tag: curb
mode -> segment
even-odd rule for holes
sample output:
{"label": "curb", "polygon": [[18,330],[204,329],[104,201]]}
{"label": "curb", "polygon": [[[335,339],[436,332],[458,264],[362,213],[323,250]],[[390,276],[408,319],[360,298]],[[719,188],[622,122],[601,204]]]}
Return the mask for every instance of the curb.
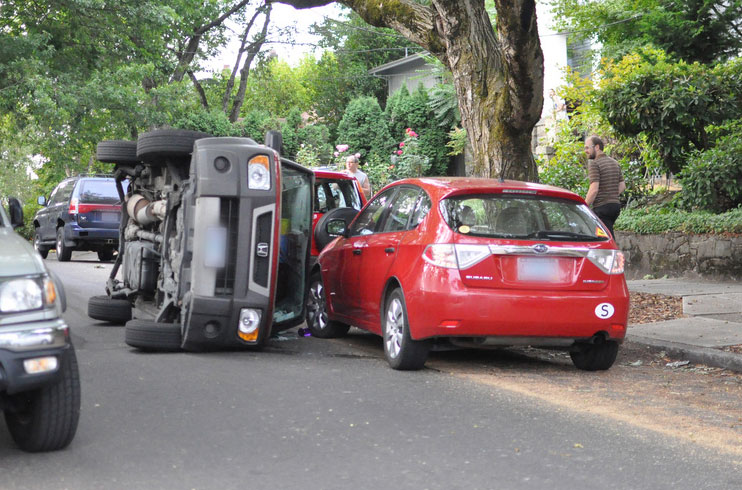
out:
{"label": "curb", "polygon": [[634,335],[627,335],[625,340],[629,342],[638,343],[648,346],[654,350],[663,350],[670,356],[674,358],[681,358],[697,364],[703,364],[714,367],[722,368],[742,373],[742,355],[710,348],[694,346],[677,342],[665,341]]}

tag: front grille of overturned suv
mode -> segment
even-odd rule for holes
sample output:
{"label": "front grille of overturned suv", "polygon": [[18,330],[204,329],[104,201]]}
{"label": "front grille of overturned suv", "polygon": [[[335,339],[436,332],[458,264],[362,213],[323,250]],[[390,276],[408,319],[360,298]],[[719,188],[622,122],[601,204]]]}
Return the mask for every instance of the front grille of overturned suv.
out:
{"label": "front grille of overturned suv", "polygon": [[216,277],[215,290],[215,296],[230,296],[234,294],[234,286],[236,271],[236,263],[238,239],[239,215],[239,199],[222,198],[220,201],[220,225],[226,228],[227,232],[227,251],[225,267],[218,269]]}
{"label": "front grille of overturned suv", "polygon": [[254,268],[253,277],[253,281],[260,286],[267,288],[269,280],[271,258],[270,250],[272,227],[273,213],[269,212],[258,216],[256,224],[257,230],[255,234],[256,240],[256,244],[267,244],[267,255],[263,256],[257,254],[253,251]]}

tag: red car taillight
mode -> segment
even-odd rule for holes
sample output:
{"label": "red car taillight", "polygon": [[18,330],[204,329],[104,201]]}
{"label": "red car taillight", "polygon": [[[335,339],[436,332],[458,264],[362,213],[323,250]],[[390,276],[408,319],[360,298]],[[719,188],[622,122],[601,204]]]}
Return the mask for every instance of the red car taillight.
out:
{"label": "red car taillight", "polygon": [[491,255],[491,251],[487,245],[444,244],[433,244],[427,246],[423,253],[423,259],[427,262],[438,267],[451,268],[466,269],[480,262],[487,257]]}
{"label": "red car taillight", "polygon": [[587,255],[588,259],[606,274],[621,274],[624,272],[625,258],[624,254],[618,250],[593,249],[589,251]]}

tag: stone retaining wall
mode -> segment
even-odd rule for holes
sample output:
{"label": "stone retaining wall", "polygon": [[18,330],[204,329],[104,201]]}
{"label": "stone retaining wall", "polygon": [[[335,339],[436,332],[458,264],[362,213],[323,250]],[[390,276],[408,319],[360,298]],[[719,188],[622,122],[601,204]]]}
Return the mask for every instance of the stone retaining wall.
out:
{"label": "stone retaining wall", "polygon": [[627,261],[625,272],[627,279],[637,279],[649,275],[656,277],[679,277],[716,278],[736,280],[742,280],[742,236],[700,235],[692,235],[676,232],[654,235],[642,235],[630,232],[616,231],[618,247],[625,253]]}

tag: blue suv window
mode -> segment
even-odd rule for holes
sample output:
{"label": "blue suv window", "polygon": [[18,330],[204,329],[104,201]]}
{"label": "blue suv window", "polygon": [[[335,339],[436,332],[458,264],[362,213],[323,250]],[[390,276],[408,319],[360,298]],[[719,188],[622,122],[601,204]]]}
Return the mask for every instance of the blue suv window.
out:
{"label": "blue suv window", "polygon": [[115,204],[120,201],[114,180],[99,180],[83,180],[80,185],[79,198],[81,203],[90,203]]}

